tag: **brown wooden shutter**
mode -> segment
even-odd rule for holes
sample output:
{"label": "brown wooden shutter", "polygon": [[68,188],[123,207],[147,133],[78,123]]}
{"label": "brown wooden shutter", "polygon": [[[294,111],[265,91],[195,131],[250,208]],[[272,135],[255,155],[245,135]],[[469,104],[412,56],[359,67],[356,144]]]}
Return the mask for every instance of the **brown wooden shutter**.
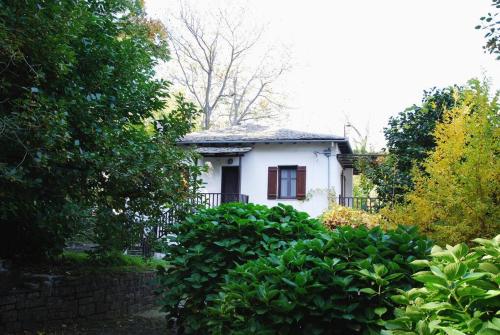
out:
{"label": "brown wooden shutter", "polygon": [[304,166],[298,166],[297,169],[297,178],[296,180],[297,184],[297,188],[296,193],[297,199],[301,200],[305,199],[306,195],[306,167]]}
{"label": "brown wooden shutter", "polygon": [[278,174],[278,168],[276,167],[268,167],[268,191],[267,198],[270,199],[277,199],[277,194]]}

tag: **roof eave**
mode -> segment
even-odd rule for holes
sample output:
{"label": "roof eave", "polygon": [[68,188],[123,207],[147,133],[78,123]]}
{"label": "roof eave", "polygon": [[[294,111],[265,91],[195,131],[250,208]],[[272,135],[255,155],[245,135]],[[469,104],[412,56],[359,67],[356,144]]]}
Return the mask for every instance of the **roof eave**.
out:
{"label": "roof eave", "polygon": [[341,152],[341,154],[353,154],[353,151],[351,146],[349,140],[345,139],[343,143],[347,144],[346,145],[345,148],[339,148]]}
{"label": "roof eave", "polygon": [[350,145],[347,139],[340,138],[332,139],[325,138],[323,139],[268,139],[236,140],[197,140],[179,141],[178,144],[193,145],[206,145],[237,144],[246,143],[250,144],[261,143],[293,143],[302,142],[306,143],[317,142],[343,142],[347,143],[350,149]]}

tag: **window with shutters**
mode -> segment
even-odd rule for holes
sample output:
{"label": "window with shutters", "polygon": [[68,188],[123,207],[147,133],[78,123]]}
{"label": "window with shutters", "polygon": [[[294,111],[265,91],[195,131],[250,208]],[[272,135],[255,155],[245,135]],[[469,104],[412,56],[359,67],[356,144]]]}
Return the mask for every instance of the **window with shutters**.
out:
{"label": "window with shutters", "polygon": [[297,166],[284,166],[279,168],[279,198],[284,199],[297,199]]}
{"label": "window with shutters", "polygon": [[270,166],[268,169],[267,199],[289,199],[306,200],[306,166]]}

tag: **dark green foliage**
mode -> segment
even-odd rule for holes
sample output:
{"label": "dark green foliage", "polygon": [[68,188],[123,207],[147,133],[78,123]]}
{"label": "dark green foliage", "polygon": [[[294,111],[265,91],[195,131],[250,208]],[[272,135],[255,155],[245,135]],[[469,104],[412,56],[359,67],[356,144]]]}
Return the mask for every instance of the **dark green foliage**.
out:
{"label": "dark green foliage", "polygon": [[497,60],[500,60],[500,0],[491,0],[491,4],[493,8],[493,11],[484,16],[480,18],[481,24],[476,26],[476,29],[480,29],[485,31],[486,45],[483,47],[485,51],[495,55]]}
{"label": "dark green foliage", "polygon": [[155,119],[154,111],[163,110],[168,93],[168,83],[154,78],[154,65],[168,58],[166,38],[157,24],[146,19],[140,2],[131,0],[74,0],[70,1],[6,0],[0,2],[0,215],[0,257],[44,257],[59,253],[66,239],[80,233],[99,243],[103,252],[122,248],[136,240],[145,225],[155,225],[161,217],[161,207],[181,203],[190,189],[193,171],[189,163],[192,154],[178,149],[174,142],[189,131],[196,110],[179,96],[176,107],[169,115]]}
{"label": "dark green foliage", "polygon": [[395,116],[390,118],[388,126],[383,130],[387,143],[388,156],[379,159],[375,162],[361,162],[359,167],[363,172],[376,186],[379,198],[386,203],[403,201],[403,195],[413,188],[411,170],[415,167],[419,167],[427,156],[429,151],[433,150],[435,146],[435,140],[433,134],[437,122],[441,121],[445,110],[452,108],[457,103],[454,93],[463,90],[457,86],[443,89],[433,89],[429,91],[425,91],[421,106],[414,105]]}
{"label": "dark green foliage", "polygon": [[315,239],[299,242],[284,252],[271,254],[267,257],[239,266],[228,275],[219,295],[210,311],[212,318],[210,322],[211,333],[220,334],[377,334],[383,323],[392,313],[394,304],[390,299],[396,288],[409,288],[412,283],[409,262],[425,257],[430,249],[430,241],[418,235],[415,228],[400,227],[396,230],[385,232],[378,228],[374,229],[343,227],[328,233],[320,233]]}
{"label": "dark green foliage", "polygon": [[204,333],[207,323],[210,319],[206,314],[206,308],[217,294],[219,287],[228,271],[237,265],[288,248],[292,242],[314,237],[317,233],[327,231],[317,220],[310,219],[306,213],[297,211],[290,206],[281,205],[271,208],[259,205],[231,203],[212,209],[205,209],[189,217],[174,229],[177,239],[167,246],[167,263],[166,270],[160,273],[160,280],[163,309],[172,317],[176,318],[179,325],[187,333]]}
{"label": "dark green foliage", "polygon": [[453,247],[449,246],[444,250],[437,246],[432,249],[431,260],[417,260],[412,264],[427,270],[414,273],[413,278],[424,286],[400,292],[391,299],[401,305],[395,312],[396,318],[387,322],[383,334],[392,335],[463,335],[467,334],[488,335],[500,335],[500,320],[499,316],[500,304],[500,235],[491,240],[477,239],[473,241],[481,245],[470,250],[465,244],[459,244]]}

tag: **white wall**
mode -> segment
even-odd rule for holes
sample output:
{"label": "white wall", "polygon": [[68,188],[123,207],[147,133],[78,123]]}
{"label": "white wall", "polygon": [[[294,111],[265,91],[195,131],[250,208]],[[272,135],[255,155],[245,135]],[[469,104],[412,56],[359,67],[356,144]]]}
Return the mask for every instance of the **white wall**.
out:
{"label": "white wall", "polygon": [[341,176],[342,168],[336,157],[336,156],[339,152],[338,146],[337,148],[336,146],[336,150],[335,154],[336,155],[332,155],[331,160],[331,164],[335,165],[334,166],[333,170],[332,175],[334,175],[333,179],[332,184],[334,188],[335,197],[338,201],[338,196],[340,195],[342,190],[341,185]]}
{"label": "white wall", "polygon": [[[320,215],[328,206],[328,159],[322,154],[314,154],[329,148],[331,143],[316,143],[312,144],[257,144],[252,151],[245,155],[242,159],[242,180],[241,189],[242,193],[249,195],[250,201],[271,206],[275,205],[281,202],[292,205],[299,210],[305,211],[314,216]],[[286,199],[281,199],[271,200],[267,199],[267,188],[268,166],[293,165],[306,166],[306,200]],[[336,157],[336,146],[334,145],[330,159],[330,188],[338,189],[340,184],[340,172]]]}
{"label": "white wall", "polygon": [[353,168],[346,168],[345,170],[344,168],[345,186],[345,192],[344,196],[348,197],[352,197],[353,195]]}
{"label": "white wall", "polygon": [[[248,195],[250,202],[272,206],[281,203],[290,204],[299,210],[308,212],[312,216],[319,216],[328,206],[328,159],[322,154],[315,154],[315,152],[321,152],[330,147],[333,143],[325,142],[326,143],[294,144],[256,144],[253,150],[245,154],[241,159],[241,193]],[[281,199],[271,200],[267,199],[267,190],[268,166],[293,165],[306,166],[306,186],[307,194],[305,200],[287,199]],[[239,162],[238,157],[206,157],[198,163],[209,165],[209,170],[201,176],[205,184],[202,191],[217,193],[221,192],[221,166],[238,166]],[[337,145],[333,144],[330,160],[330,188],[338,198],[341,188],[341,167],[336,158],[338,151]],[[228,163],[229,158],[233,158],[233,164]]]}

